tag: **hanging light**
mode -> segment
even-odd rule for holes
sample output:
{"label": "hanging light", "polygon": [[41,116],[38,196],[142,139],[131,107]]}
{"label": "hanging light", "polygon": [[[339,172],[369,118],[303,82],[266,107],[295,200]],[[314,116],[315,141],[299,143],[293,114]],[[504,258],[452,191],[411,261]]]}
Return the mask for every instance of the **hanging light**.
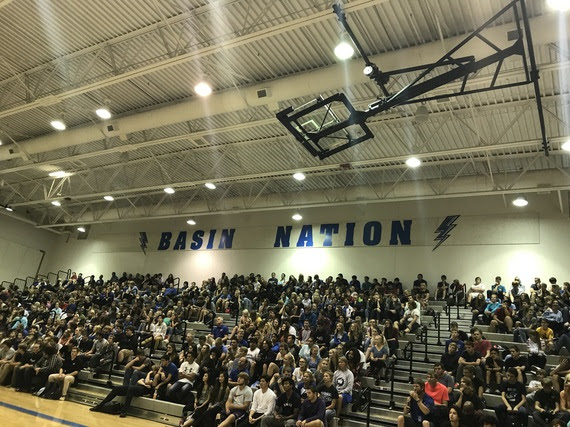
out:
{"label": "hanging light", "polygon": [[416,157],[410,157],[405,162],[408,167],[412,168],[416,168],[420,166],[421,165],[421,161]]}
{"label": "hanging light", "polygon": [[292,219],[296,221],[299,221],[303,219],[302,215],[298,212],[297,212],[292,215]]}
{"label": "hanging light", "polygon": [[517,207],[524,207],[528,205],[528,201],[525,197],[521,196],[518,196],[518,197],[514,199],[512,203]]}
{"label": "hanging light", "polygon": [[77,230],[78,231],[81,233],[83,233],[87,230],[83,227],[78,227]]}
{"label": "hanging light", "polygon": [[567,141],[561,145],[561,149],[565,151],[570,151],[570,140]]}
{"label": "hanging light", "polygon": [[61,170],[59,171],[50,172],[49,175],[51,177],[58,178],[62,178],[70,175],[68,173],[64,171]]}
{"label": "hanging light", "polygon": [[188,219],[190,220],[187,220],[187,224],[190,225],[196,225],[196,221],[192,219]]}
{"label": "hanging light", "polygon": [[66,126],[62,119],[55,119],[50,122],[51,126],[55,129],[59,131],[62,131],[66,129]]}
{"label": "hanging light", "polygon": [[52,204],[53,205],[59,207],[61,206],[61,202],[60,202],[56,200],[55,200],[51,202]]}
{"label": "hanging light", "polygon": [[418,123],[422,123],[428,120],[429,118],[429,112],[428,108],[424,105],[420,105],[416,110],[414,116],[415,121]]}
{"label": "hanging light", "polygon": [[556,11],[560,11],[563,12],[569,10],[570,10],[570,1],[566,0],[547,0],[547,5],[552,9]]}
{"label": "hanging light", "polygon": [[102,119],[110,119],[112,116],[112,114],[108,107],[102,107],[100,108],[99,108],[95,111],[96,115]]}
{"label": "hanging light", "polygon": [[114,201],[114,197],[110,195],[107,195],[103,197],[104,199],[105,200],[111,202],[109,201]]}
{"label": "hanging light", "polygon": [[213,183],[208,182],[208,183],[203,184],[209,189],[212,190],[216,189],[216,185]]}
{"label": "hanging light", "polygon": [[212,93],[212,89],[210,85],[208,83],[204,82],[199,82],[194,88],[196,94],[202,97],[204,97],[208,96]]}
{"label": "hanging light", "polygon": [[354,48],[350,39],[350,38],[346,32],[343,32],[340,37],[340,41],[334,49],[334,53],[337,58],[344,61],[348,59],[354,55]]}
{"label": "hanging light", "polygon": [[298,172],[293,174],[293,178],[299,181],[301,181],[305,179],[306,178],[304,174],[302,172]]}
{"label": "hanging light", "polygon": [[164,187],[164,192],[168,194],[174,194],[175,192],[175,190],[173,188],[169,187],[165,188]]}
{"label": "hanging light", "polygon": [[6,206],[5,209],[10,212],[13,212],[14,210],[12,207],[8,206]]}

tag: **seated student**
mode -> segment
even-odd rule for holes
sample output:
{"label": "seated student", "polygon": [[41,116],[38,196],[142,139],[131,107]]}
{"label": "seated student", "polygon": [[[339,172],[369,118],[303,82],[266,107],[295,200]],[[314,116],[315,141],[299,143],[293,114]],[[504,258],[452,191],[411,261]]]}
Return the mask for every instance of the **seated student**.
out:
{"label": "seated student", "polygon": [[502,379],[502,373],[504,362],[502,358],[500,357],[498,348],[494,347],[491,349],[490,356],[486,359],[485,368],[486,380],[485,380],[487,387],[487,392],[491,392],[493,390],[498,390],[500,387]]}
{"label": "seated student", "polygon": [[486,306],[483,313],[484,314],[483,319],[485,324],[490,324],[494,317],[496,311],[501,307],[501,303],[498,299],[498,298],[497,294],[492,294],[489,302]]}
{"label": "seated student", "polygon": [[469,424],[474,426],[478,425],[478,421],[482,413],[484,406],[482,399],[476,394],[475,388],[471,379],[467,377],[463,377],[460,382],[459,395],[456,405],[462,410],[464,414],[470,417],[471,423],[464,422],[466,426]]}
{"label": "seated student", "polygon": [[449,282],[448,284],[446,275],[442,275],[441,277],[441,281],[437,283],[437,288],[435,298],[437,300],[446,301],[449,290]]}
{"label": "seated student", "polygon": [[559,402],[560,397],[558,393],[552,389],[553,384],[551,378],[546,377],[542,381],[542,388],[536,392],[535,398],[535,402],[532,415],[536,425],[542,427],[547,427],[554,419],[560,409]]}
{"label": "seated student", "polygon": [[481,378],[483,377],[482,373],[481,364],[482,357],[480,353],[475,350],[474,343],[471,341],[467,341],[465,346],[465,350],[459,359],[459,366],[457,371],[456,380],[460,380],[464,375],[463,371],[466,366],[472,366],[475,371],[475,375]]}
{"label": "seated student", "polygon": [[507,372],[507,380],[502,383],[501,390],[502,403],[496,406],[495,407],[495,412],[500,424],[503,425],[508,425],[507,415],[509,414],[517,417],[519,423],[523,426],[527,426],[528,420],[528,414],[525,406],[526,402],[526,390],[524,384],[518,381],[517,380],[518,371],[514,368],[510,368]]}
{"label": "seated student", "polygon": [[344,406],[352,402],[352,390],[354,382],[354,376],[351,370],[348,369],[348,362],[347,358],[343,356],[338,359],[338,369],[334,373],[333,378],[333,382],[336,387],[339,394],[339,397],[337,401],[337,417],[339,416],[343,406]]}
{"label": "seated student", "polygon": [[317,387],[313,385],[307,389],[307,398],[303,402],[295,425],[298,427],[324,427],[325,413],[325,402],[318,395]]}
{"label": "seated student", "polygon": [[144,349],[141,348],[136,351],[136,355],[133,359],[129,361],[125,367],[125,372],[123,380],[123,385],[135,385],[139,379],[145,378],[147,373],[150,371],[152,364],[151,359],[144,354]]}
{"label": "seated student", "polygon": [[491,298],[492,293],[496,293],[498,297],[498,299],[502,301],[507,291],[505,286],[501,284],[502,279],[499,275],[495,277],[495,282],[491,287],[491,289],[487,291],[487,298]]}
{"label": "seated student", "polygon": [[398,416],[397,423],[398,427],[430,427],[430,423],[427,419],[434,407],[433,399],[424,392],[425,384],[423,380],[416,380],[413,385],[413,390],[410,392],[403,410],[403,415]]}
{"label": "seated student", "polygon": [[283,392],[277,399],[274,411],[272,415],[262,417],[260,427],[292,427],[296,422],[301,406],[301,399],[299,395],[293,391],[294,385],[294,381],[290,378],[284,378],[282,381]]}
{"label": "seated student", "polygon": [[512,345],[509,349],[510,355],[506,357],[504,364],[504,369],[507,370],[512,367],[517,370],[517,381],[521,382],[526,385],[526,369],[528,364],[528,360],[525,356],[521,355],[519,347],[516,345]]}
{"label": "seated student", "polygon": [[253,401],[247,419],[244,418],[238,425],[241,426],[253,426],[258,425],[262,419],[273,414],[277,398],[274,392],[269,387],[269,382],[271,378],[268,376],[262,376],[259,381],[260,388],[253,394]]}
{"label": "seated student", "polygon": [[212,377],[211,380],[208,373],[205,372],[198,387],[196,397],[194,400],[193,404],[188,404],[184,406],[181,419],[179,423],[180,427],[189,427],[193,425],[195,421],[205,414],[208,409],[209,403],[213,399],[214,391],[213,383],[217,380]]}
{"label": "seated student", "polygon": [[318,387],[318,391],[321,398],[325,401],[325,405],[327,425],[331,424],[336,414],[337,401],[339,396],[338,392],[336,388],[333,384],[333,374],[330,370],[326,370],[323,374],[323,381]]}
{"label": "seated student", "polygon": [[570,422],[570,378],[565,379],[564,387],[560,395],[560,411],[556,414],[556,418],[561,420],[565,423]]}
{"label": "seated student", "polygon": [[455,378],[457,375],[457,371],[459,364],[459,359],[460,355],[457,351],[457,344],[453,342],[449,344],[447,353],[443,354],[441,357],[440,362],[443,367],[445,371]]}
{"label": "seated student", "polygon": [[437,423],[445,421],[448,417],[448,412],[447,407],[449,400],[449,394],[448,389],[444,384],[439,383],[433,372],[429,372],[427,375],[427,379],[424,390],[426,394],[432,398],[434,402],[434,407],[431,415],[430,416],[430,421]]}
{"label": "seated student", "polygon": [[450,338],[445,341],[445,353],[449,352],[448,351],[448,347],[451,342],[455,343],[457,347],[457,353],[460,357],[464,350],[464,345],[465,347],[464,341],[459,338],[459,333],[458,329],[452,328],[450,334]]}
{"label": "seated student", "polygon": [[154,390],[153,398],[165,399],[167,390],[170,386],[177,382],[178,378],[178,369],[176,365],[172,362],[168,356],[163,355],[161,358],[161,361],[159,369]]}
{"label": "seated student", "polygon": [[400,323],[399,321],[398,327],[400,330],[401,335],[409,333],[415,333],[421,326],[421,320],[420,311],[418,307],[416,302],[412,300],[408,302],[408,307],[405,311],[402,319]]}
{"label": "seated student", "polygon": [[506,299],[501,303],[501,305],[492,315],[492,319],[490,322],[490,327],[489,331],[493,333],[499,331],[506,333],[513,334],[513,311],[510,305],[510,301]]}
{"label": "seated student", "polygon": [[[75,382],[75,379],[82,368],[83,364],[83,360],[78,355],[79,351],[77,347],[73,347],[69,356],[65,358],[60,369],[59,373],[49,375],[48,380],[48,387],[51,384],[62,384],[62,390],[60,400],[65,400],[69,386]],[[50,395],[48,388],[45,389],[44,394],[48,396]]]}
{"label": "seated student", "polygon": [[249,381],[249,375],[245,373],[240,373],[238,376],[238,385],[232,388],[225,404],[225,408],[218,414],[217,418],[220,422],[219,427],[227,427],[238,422],[247,415],[247,411],[253,399],[253,393],[250,387],[247,385]]}
{"label": "seated student", "polygon": [[187,400],[188,396],[195,387],[196,382],[200,367],[195,361],[194,353],[188,353],[185,361],[181,365],[178,371],[178,380],[167,389],[166,396],[169,401],[176,403],[187,404]]}
{"label": "seated student", "polygon": [[133,398],[153,394],[153,389],[157,383],[159,375],[159,365],[154,365],[151,370],[144,379],[140,379],[135,386],[128,385],[120,386],[115,386],[103,400],[97,405],[91,408],[90,411],[96,412],[100,412],[106,403],[110,402],[117,396],[126,396],[124,403],[121,409],[120,417],[122,418],[126,417],[128,409],[129,409]]}

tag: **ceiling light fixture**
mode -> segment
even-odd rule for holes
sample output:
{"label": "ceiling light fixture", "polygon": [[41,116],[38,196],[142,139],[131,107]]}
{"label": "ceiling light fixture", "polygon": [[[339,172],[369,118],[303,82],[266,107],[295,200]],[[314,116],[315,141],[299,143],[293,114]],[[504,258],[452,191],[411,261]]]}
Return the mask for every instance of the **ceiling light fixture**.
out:
{"label": "ceiling light fixture", "polygon": [[59,171],[50,172],[49,175],[49,176],[55,178],[61,178],[65,177],[69,175],[67,172],[61,170]]}
{"label": "ceiling light fixture", "polygon": [[51,202],[52,204],[53,205],[59,207],[61,206],[61,202],[60,202],[56,200],[55,200]]}
{"label": "ceiling light fixture", "polygon": [[560,11],[563,12],[569,10],[570,10],[570,2],[567,0],[547,0],[547,5],[552,9],[556,11]]}
{"label": "ceiling light fixture", "polygon": [[165,188],[164,187],[164,192],[168,194],[174,194],[175,192],[175,190],[173,188],[169,187]]}
{"label": "ceiling light fixture", "polygon": [[53,128],[57,130],[62,131],[66,129],[66,126],[64,122],[60,119],[55,119],[57,120],[52,120],[50,123]]}
{"label": "ceiling light fixture", "polygon": [[292,215],[292,219],[296,221],[299,221],[303,219],[302,215],[299,213],[297,212]]}
{"label": "ceiling light fixture", "polygon": [[414,116],[415,121],[418,123],[422,123],[428,120],[429,118],[429,112],[428,108],[424,105],[420,105],[416,110]]}
{"label": "ceiling light fixture", "polygon": [[188,225],[196,225],[196,221],[195,221],[191,219],[190,218],[187,222]]}
{"label": "ceiling light fixture", "polygon": [[106,195],[105,197],[104,195],[104,200],[109,201],[109,202],[114,201],[114,197],[110,195]]}
{"label": "ceiling light fixture", "polygon": [[78,227],[77,230],[78,231],[81,233],[87,232],[85,231],[87,230],[83,227]]}
{"label": "ceiling light fixture", "polygon": [[334,49],[334,53],[336,57],[340,60],[346,60],[352,57],[354,53],[354,49],[348,36],[345,31],[340,37],[340,41]]}
{"label": "ceiling light fixture", "polygon": [[567,141],[561,145],[561,149],[565,151],[570,151],[570,140]]}
{"label": "ceiling light fixture", "polygon": [[293,178],[299,181],[301,181],[305,179],[306,177],[302,172],[298,172],[293,174]]}
{"label": "ceiling light fixture", "polygon": [[512,204],[518,207],[524,207],[528,205],[528,201],[525,197],[521,196],[518,196],[517,198],[513,200]]}
{"label": "ceiling light fixture", "polygon": [[416,168],[420,166],[421,165],[421,161],[416,157],[410,157],[405,162],[408,167],[412,168]]}
{"label": "ceiling light fixture", "polygon": [[102,119],[110,119],[112,116],[112,114],[110,110],[106,107],[103,107],[99,108],[95,111],[96,115]]}
{"label": "ceiling light fixture", "polygon": [[4,207],[7,211],[12,212],[15,210],[11,207],[7,205],[4,205]]}
{"label": "ceiling light fixture", "polygon": [[0,140],[0,147],[2,144],[2,140]]}
{"label": "ceiling light fixture", "polygon": [[204,82],[199,82],[194,88],[196,94],[202,97],[204,97],[208,96],[212,93],[212,89],[210,85],[208,83]]}
{"label": "ceiling light fixture", "polygon": [[216,189],[216,185],[213,183],[207,182],[209,183],[205,183],[205,185],[208,189],[212,190]]}

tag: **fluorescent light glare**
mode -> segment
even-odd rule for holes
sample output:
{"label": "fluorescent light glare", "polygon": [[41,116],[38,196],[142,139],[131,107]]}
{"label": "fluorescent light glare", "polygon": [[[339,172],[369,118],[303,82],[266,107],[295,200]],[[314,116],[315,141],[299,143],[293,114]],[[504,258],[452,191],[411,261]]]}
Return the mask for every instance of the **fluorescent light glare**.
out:
{"label": "fluorescent light glare", "polygon": [[552,9],[556,11],[560,11],[562,12],[570,10],[570,1],[568,0],[547,0],[547,5]]}
{"label": "fluorescent light glare", "polygon": [[56,171],[49,173],[50,178],[51,177],[58,178],[62,178],[68,176],[68,173],[64,172],[66,171]]}
{"label": "fluorescent light glare", "polygon": [[570,151],[570,140],[567,141],[563,144],[561,145],[561,149],[565,151]]}
{"label": "fluorescent light glare", "polygon": [[301,181],[305,179],[306,178],[304,174],[300,172],[296,172],[298,173],[293,174],[293,178],[299,181]]}
{"label": "fluorescent light glare", "polygon": [[342,41],[334,48],[334,53],[337,58],[341,60],[346,60],[353,56],[354,52],[354,49],[352,45],[346,41]]}
{"label": "fluorescent light glare", "polygon": [[104,196],[104,200],[108,201],[111,202],[109,201],[114,201],[114,197],[109,195],[105,195],[107,196]]}
{"label": "fluorescent light glare", "polygon": [[216,189],[216,185],[213,183],[207,182],[209,183],[205,183],[205,185],[208,189],[212,190]]}
{"label": "fluorescent light glare", "polygon": [[111,118],[112,115],[109,109],[105,107],[104,107],[97,109],[95,112],[99,118],[100,117],[102,119],[107,119]]}
{"label": "fluorescent light glare", "polygon": [[517,198],[513,200],[512,204],[518,207],[524,207],[528,205],[528,202],[526,198],[522,196],[518,196]]}
{"label": "fluorescent light glare", "polygon": [[293,220],[298,221],[302,220],[302,218],[303,218],[301,214],[297,212],[298,213],[293,214],[292,217]]}
{"label": "fluorescent light glare", "polygon": [[421,161],[418,158],[414,157],[410,157],[405,162],[408,167],[413,168],[419,167],[421,165]]}
{"label": "fluorescent light glare", "polygon": [[191,219],[190,218],[187,222],[188,225],[196,225],[196,221],[195,221]]}
{"label": "fluorescent light glare", "polygon": [[174,194],[175,192],[175,190],[173,188],[169,187],[165,188],[164,187],[164,192],[168,194]]}
{"label": "fluorescent light glare", "polygon": [[204,97],[208,96],[212,93],[212,89],[210,85],[208,83],[204,82],[199,82],[194,88],[195,92],[200,96]]}
{"label": "fluorescent light glare", "polygon": [[78,231],[81,233],[83,233],[87,230],[83,227],[78,227],[77,230]]}
{"label": "fluorescent light glare", "polygon": [[61,206],[61,203],[59,201],[55,200],[51,202],[52,204],[53,205],[59,207]]}
{"label": "fluorescent light glare", "polygon": [[0,147],[2,144],[2,140],[0,140]]}
{"label": "fluorescent light glare", "polygon": [[57,130],[62,131],[66,129],[66,127],[65,123],[61,120],[54,120],[50,122],[50,123],[53,128]]}

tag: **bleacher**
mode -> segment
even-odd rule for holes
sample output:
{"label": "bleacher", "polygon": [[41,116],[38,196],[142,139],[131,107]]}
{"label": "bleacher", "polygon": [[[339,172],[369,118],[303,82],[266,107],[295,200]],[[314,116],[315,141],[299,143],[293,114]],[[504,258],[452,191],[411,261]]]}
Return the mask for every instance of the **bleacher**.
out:
{"label": "bleacher", "polygon": [[[395,426],[411,389],[410,378],[410,356],[411,360],[411,376],[425,378],[427,372],[433,370],[433,364],[439,361],[444,351],[444,343],[449,335],[448,323],[452,321],[457,322],[461,330],[469,331],[471,320],[471,309],[453,308],[449,316],[445,312],[443,303],[435,301],[430,305],[441,317],[439,344],[437,322],[433,316],[422,316],[422,323],[427,326],[427,345],[422,337],[410,334],[400,339],[399,357],[394,366],[393,401],[390,391],[390,384],[385,382],[376,387],[373,377],[363,377],[362,386],[370,388],[370,425],[379,426]],[[143,397],[134,399],[129,414],[134,416],[156,421],[168,425],[178,425],[183,405]],[[110,389],[106,377],[96,380],[91,372],[81,372],[77,385],[69,389],[68,400],[89,405],[94,405],[100,402]],[[352,411],[349,405],[343,412],[341,418],[342,426],[361,427],[367,423],[367,410]],[[493,333],[488,332],[488,326],[479,326],[486,338],[496,345],[506,348],[513,343],[512,335]],[[484,393],[487,406],[486,411],[493,412],[493,407],[501,402],[500,396],[496,394]],[[190,323],[187,328],[194,331],[196,337],[210,332],[209,326],[201,323]],[[111,378],[112,385],[122,385],[123,369],[113,369]],[[230,328],[235,323],[235,318],[227,314],[220,314]],[[554,367],[558,362],[558,356],[548,356],[547,366]],[[159,350],[151,357],[157,364],[163,351]],[[390,408],[391,400],[396,405]],[[533,424],[529,416],[529,426]],[[456,316],[459,311],[459,320]]]}

